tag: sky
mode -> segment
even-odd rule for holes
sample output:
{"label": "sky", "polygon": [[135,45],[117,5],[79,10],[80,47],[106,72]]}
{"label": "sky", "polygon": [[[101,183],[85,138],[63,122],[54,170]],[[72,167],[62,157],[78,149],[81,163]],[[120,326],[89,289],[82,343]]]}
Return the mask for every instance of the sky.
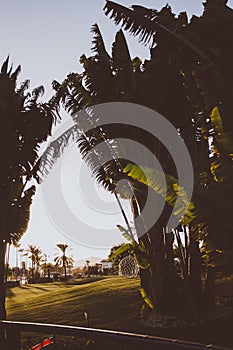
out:
{"label": "sky", "polygon": [[[54,79],[61,82],[70,72],[79,72],[83,69],[79,63],[79,59],[82,54],[90,55],[92,36],[90,30],[94,23],[98,24],[106,44],[107,49],[111,52],[111,46],[118,28],[114,24],[103,12],[105,0],[88,0],[82,1],[76,0],[0,0],[1,5],[0,20],[0,62],[1,64],[10,53],[10,59],[14,66],[21,65],[22,71],[18,81],[30,79],[32,88],[43,84],[46,90],[45,99],[50,98],[52,94],[51,83]],[[121,214],[114,198],[96,185],[90,175],[89,171],[77,153],[75,148],[72,144],[43,184],[38,189],[32,205],[29,228],[20,242],[24,249],[30,244],[38,246],[48,255],[50,262],[54,258],[56,243],[68,243],[72,248],[70,252],[74,257],[75,261],[93,256],[102,258],[106,257],[112,245],[125,241],[116,228],[117,224],[124,224]],[[200,15],[202,11],[202,0],[137,0],[119,0],[120,5],[129,6],[136,4],[147,7],[159,9],[168,2],[172,6],[173,12],[187,11],[190,18],[193,14]],[[137,43],[137,39],[126,34],[126,36],[132,57],[149,58],[149,49]],[[64,115],[64,123],[57,128],[55,138],[69,123],[68,118]],[[12,247],[11,264],[15,266],[15,249]],[[130,218],[130,211],[127,203],[122,203]],[[233,0],[229,0],[227,5],[233,8]],[[70,210],[64,210],[65,206]]]}

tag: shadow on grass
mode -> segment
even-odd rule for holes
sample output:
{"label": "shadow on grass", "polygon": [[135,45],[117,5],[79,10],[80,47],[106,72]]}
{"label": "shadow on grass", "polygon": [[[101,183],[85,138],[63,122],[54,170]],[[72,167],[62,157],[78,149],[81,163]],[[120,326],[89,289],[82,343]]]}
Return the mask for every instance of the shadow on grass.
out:
{"label": "shadow on grass", "polygon": [[77,280],[72,280],[57,282],[51,282],[48,284],[46,284],[46,288],[41,286],[41,283],[35,283],[22,285],[21,288],[29,290],[33,293],[36,293],[36,291],[32,291],[34,290],[32,289],[39,290],[46,292],[50,292],[49,286],[50,287],[54,287],[54,286],[66,288],[71,288],[75,286],[82,285],[86,284],[100,281],[105,279],[102,277],[93,277],[89,278],[88,278]]}
{"label": "shadow on grass", "polygon": [[81,279],[73,280],[69,280],[65,282],[64,281],[64,285],[73,286],[77,285],[81,285],[89,283],[97,282],[102,280],[106,280],[106,277],[102,277],[102,276],[100,277],[89,277]]}
{"label": "shadow on grass", "polygon": [[39,286],[35,284],[27,284],[29,285],[24,285],[24,287],[28,288],[32,287],[43,291],[48,292],[49,290],[45,288]]}
{"label": "shadow on grass", "polygon": [[10,287],[6,288],[6,297],[9,297],[10,298],[14,296],[15,294],[12,290],[12,288],[8,288]]}

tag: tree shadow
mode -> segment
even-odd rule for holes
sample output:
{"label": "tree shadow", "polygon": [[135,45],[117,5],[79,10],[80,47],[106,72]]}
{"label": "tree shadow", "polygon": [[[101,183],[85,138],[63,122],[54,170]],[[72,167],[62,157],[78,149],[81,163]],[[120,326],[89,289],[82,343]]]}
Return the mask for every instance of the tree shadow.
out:
{"label": "tree shadow", "polygon": [[32,287],[40,290],[49,292],[49,290],[45,288],[40,287],[35,284],[27,284],[29,285],[25,285],[22,287],[29,289],[27,288],[31,288]]}
{"label": "tree shadow", "polygon": [[15,294],[12,290],[12,288],[6,288],[6,297],[10,298],[14,296]]}

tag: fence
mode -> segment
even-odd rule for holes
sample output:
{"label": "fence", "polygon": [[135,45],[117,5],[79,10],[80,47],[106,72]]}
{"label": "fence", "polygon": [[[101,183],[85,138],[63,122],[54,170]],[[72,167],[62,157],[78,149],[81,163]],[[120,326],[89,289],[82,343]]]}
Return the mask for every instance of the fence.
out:
{"label": "fence", "polygon": [[[22,322],[0,321],[0,330],[4,332],[4,340],[2,339],[0,346],[0,350],[20,350],[21,348],[20,342],[22,332],[30,332],[42,334],[60,335],[65,336],[89,339],[91,340],[91,349],[106,350],[108,349],[113,350],[117,349],[118,350],[164,350],[228,350],[225,348],[212,345],[207,345],[196,343],[192,343],[175,339],[168,339],[145,335],[122,332],[98,329],[60,325],[46,324]],[[54,349],[56,349],[56,345],[54,345]]]}

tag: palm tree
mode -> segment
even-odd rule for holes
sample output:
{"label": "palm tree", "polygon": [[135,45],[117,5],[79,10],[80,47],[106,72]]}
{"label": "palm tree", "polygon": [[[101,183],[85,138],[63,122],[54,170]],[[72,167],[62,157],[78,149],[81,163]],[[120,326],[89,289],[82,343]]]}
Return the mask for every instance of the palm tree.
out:
{"label": "palm tree", "polygon": [[39,102],[39,98],[43,95],[44,89],[42,86],[33,90],[31,94],[27,92],[29,85],[29,80],[27,80],[17,87],[17,78],[21,70],[20,66],[14,71],[9,66],[9,56],[2,66],[0,74],[0,116],[1,124],[0,139],[1,151],[0,160],[1,164],[0,183],[1,196],[0,203],[0,291],[0,319],[5,319],[6,315],[5,308],[4,262],[7,244],[17,242],[22,236],[26,230],[29,221],[30,211],[30,207],[35,190],[35,186],[30,184],[33,169],[39,159],[38,153],[40,146],[51,134],[52,125],[56,119],[57,111],[56,107],[52,100],[48,103],[43,103]]}
{"label": "palm tree", "polygon": [[40,274],[40,266],[43,261],[43,256],[42,252],[40,248],[39,247],[36,251],[36,257],[35,261],[36,265],[35,272],[36,276],[38,276],[39,278]]}
{"label": "palm tree", "polygon": [[24,248],[20,248],[18,251],[20,254],[20,265],[22,268],[22,259],[24,255],[23,252],[24,254]]}
{"label": "palm tree", "polygon": [[41,249],[35,246],[29,244],[27,252],[29,253],[29,257],[31,260],[31,264],[32,278],[34,279],[36,275],[38,275],[40,263],[41,262],[43,257]]}
{"label": "palm tree", "polygon": [[60,250],[62,253],[62,255],[59,255],[54,258],[54,263],[55,261],[56,265],[62,265],[65,277],[66,279],[67,273],[67,267],[73,266],[73,264],[74,260],[73,260],[72,256],[67,256],[66,253],[67,249],[70,248],[67,244],[57,244],[57,246]]}
{"label": "palm tree", "polygon": [[50,280],[51,276],[51,271],[52,271],[54,267],[52,263],[47,263],[46,265],[48,277]]}
{"label": "palm tree", "polygon": [[86,273],[88,276],[89,278],[90,276],[90,260],[87,259],[86,262],[86,267],[85,265]]}

